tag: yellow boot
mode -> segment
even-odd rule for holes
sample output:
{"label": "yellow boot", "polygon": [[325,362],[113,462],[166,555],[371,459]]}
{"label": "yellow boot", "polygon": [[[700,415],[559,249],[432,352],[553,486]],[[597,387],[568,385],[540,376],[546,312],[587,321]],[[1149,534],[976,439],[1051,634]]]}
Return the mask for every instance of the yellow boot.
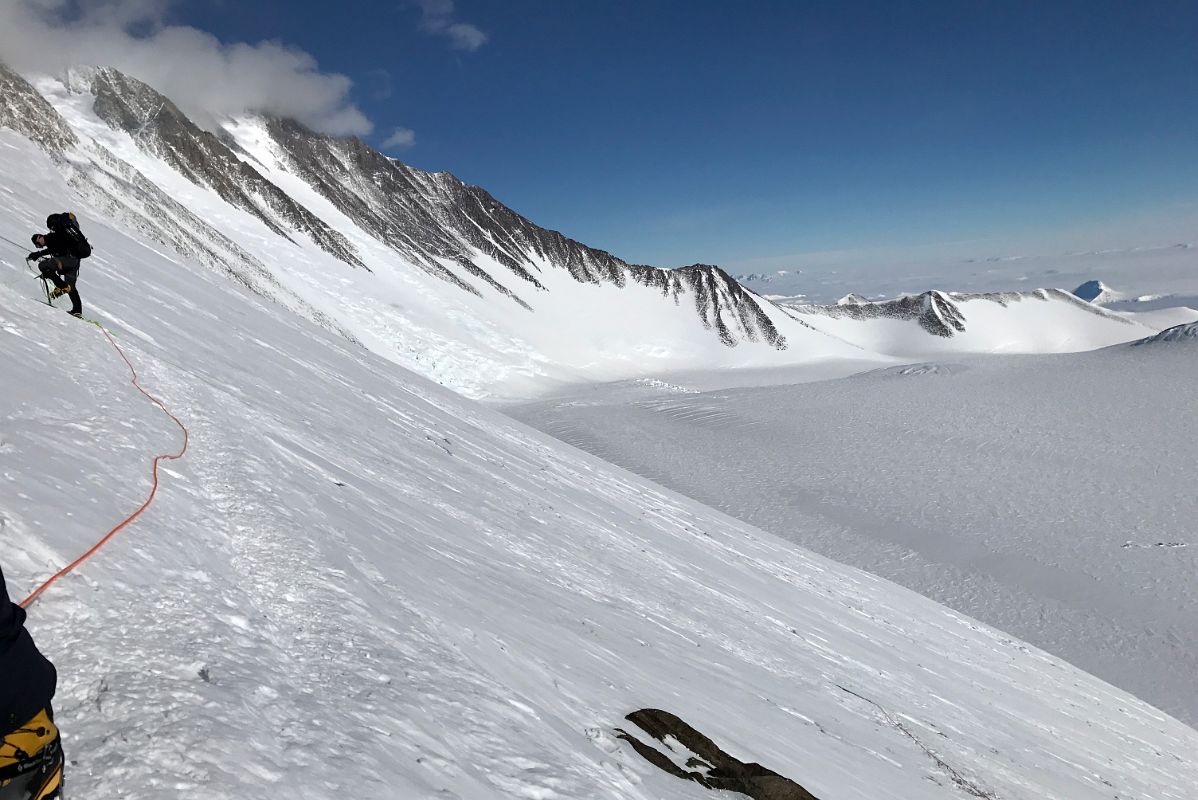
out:
{"label": "yellow boot", "polygon": [[0,800],[49,800],[60,797],[63,777],[63,761],[59,731],[44,709],[25,725],[9,734],[0,741]]}

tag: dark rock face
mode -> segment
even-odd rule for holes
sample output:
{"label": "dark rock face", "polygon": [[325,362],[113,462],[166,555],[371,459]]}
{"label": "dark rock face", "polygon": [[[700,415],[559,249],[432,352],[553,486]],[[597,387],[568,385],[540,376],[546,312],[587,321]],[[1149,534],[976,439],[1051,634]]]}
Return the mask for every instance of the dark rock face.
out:
{"label": "dark rock face", "polygon": [[754,762],[744,763],[724,752],[705,736],[674,715],[664,711],[653,709],[642,709],[625,717],[668,749],[673,749],[666,739],[670,736],[693,754],[685,763],[685,769],[679,766],[664,753],[620,729],[616,729],[617,736],[626,741],[645,759],[662,770],[682,779],[694,781],[708,789],[734,791],[757,800],[818,800],[815,796],[793,781]]}
{"label": "dark rock face", "polygon": [[[520,290],[541,291],[545,288],[540,278],[543,267],[565,269],[576,281],[624,286],[628,280],[658,288],[679,303],[683,294],[691,293],[701,321],[731,347],[742,337],[783,349],[787,344],[753,295],[719,268],[702,264],[675,270],[630,265],[607,252],[588,247],[557,232],[541,228],[502,204],[482,188],[465,184],[449,173],[430,173],[417,170],[385,156],[355,138],[339,139],[314,133],[296,122],[271,118],[267,127],[294,171],[366,231],[428,271],[477,295],[477,290],[445,267],[446,260],[525,306]],[[502,268],[506,275],[494,274],[475,261],[478,252]]]}
{"label": "dark rock face", "polygon": [[1110,291],[1108,287],[1099,280],[1091,280],[1082,284],[1073,290],[1072,294],[1079,298],[1088,302],[1094,302]]}
{"label": "dark rock face", "polygon": [[0,63],[0,126],[11,128],[40,146],[52,157],[61,157],[65,151],[78,143],[78,139],[55,109],[22,77]]}
{"label": "dark rock face", "polygon": [[677,303],[683,294],[692,293],[696,311],[706,328],[716,331],[725,345],[734,347],[738,341],[731,328],[737,326],[750,341],[763,341],[779,350],[786,347],[785,337],[779,333],[768,316],[750,293],[720,267],[700,264],[671,270],[640,266],[629,266],[631,277],[641,284],[659,288],[664,295],[673,297]]}
{"label": "dark rock face", "polygon": [[[267,127],[287,158],[291,169],[368,233],[433,274],[477,295],[478,291],[440,263],[441,259],[452,261],[469,274],[490,284],[498,291],[522,303],[516,295],[468,257],[451,223],[461,207],[474,198],[463,197],[462,185],[444,173],[425,173],[405,166],[386,157],[355,138],[341,139],[318,135],[292,120],[270,119]],[[497,244],[482,240],[481,233],[471,238],[479,243],[484,251],[504,263],[505,251]],[[538,290],[543,288],[528,271],[508,259],[507,267]]]}
{"label": "dark rock face", "polygon": [[364,266],[350,242],[235,155],[230,147],[218,137],[197,127],[168,99],[147,85],[111,69],[99,69],[87,74],[95,99],[94,112],[113,128],[127,132],[148,152],[163,160],[194,183],[212,188],[227,202],[258,217],[274,232],[292,241],[294,232],[305,235],[330,254],[353,266]]}

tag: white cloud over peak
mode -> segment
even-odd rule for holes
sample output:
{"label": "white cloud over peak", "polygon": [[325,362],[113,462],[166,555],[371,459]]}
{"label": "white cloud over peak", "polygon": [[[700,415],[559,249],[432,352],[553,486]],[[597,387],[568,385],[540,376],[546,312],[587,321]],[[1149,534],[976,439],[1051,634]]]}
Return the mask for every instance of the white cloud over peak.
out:
{"label": "white cloud over peak", "polygon": [[381,145],[381,149],[386,150],[398,149],[401,150],[410,148],[415,145],[416,139],[416,134],[412,129],[400,127],[395,129],[391,136],[386,139]]}
{"label": "white cloud over peak", "polygon": [[421,28],[429,33],[446,37],[449,41],[452,48],[471,52],[478,50],[488,39],[487,34],[472,23],[454,22],[455,5],[453,0],[417,0],[423,14]]}
{"label": "white cloud over peak", "polygon": [[365,135],[372,131],[371,121],[347,98],[353,82],[344,75],[322,72],[311,54],[280,42],[224,43],[211,34],[192,27],[165,24],[166,15],[173,0],[0,0],[0,59],[20,71],[57,74],[70,65],[112,66],[149,84],[167,96],[202,125],[213,117],[252,111],[293,118],[331,135]]}

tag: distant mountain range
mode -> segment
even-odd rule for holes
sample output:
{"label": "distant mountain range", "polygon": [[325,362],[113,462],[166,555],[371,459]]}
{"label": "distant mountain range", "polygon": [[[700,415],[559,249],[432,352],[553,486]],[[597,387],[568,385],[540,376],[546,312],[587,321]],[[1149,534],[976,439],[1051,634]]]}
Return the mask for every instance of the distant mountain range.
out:
{"label": "distant mountain range", "polygon": [[[68,186],[61,203],[78,211],[98,251],[89,264],[120,271],[104,261],[104,224],[203,265],[331,330],[471,395],[498,395],[566,381],[614,379],[680,369],[785,365],[830,358],[883,359],[902,354],[903,346],[876,346],[876,335],[860,336],[842,324],[883,318],[913,321],[936,338],[952,338],[972,325],[966,297],[938,292],[876,304],[856,301],[832,308],[772,303],[713,264],[670,269],[636,265],[532,223],[485,191],[444,172],[424,172],[388,157],[357,139],[321,135],[291,120],[251,115],[221,120],[215,130],[204,129],[150,85],[110,68],[71,69],[60,77],[22,76],[0,65],[0,128],[8,128],[34,143]],[[1060,337],[1023,337],[1032,350],[1085,347],[1093,341],[1131,340],[1154,332],[1089,307],[1088,313],[1108,326],[1104,334],[1068,343]],[[801,274],[787,270],[751,276],[755,288],[793,282]],[[1066,294],[1048,292],[1035,298],[1077,312]],[[991,298],[998,308],[1018,300]]]}

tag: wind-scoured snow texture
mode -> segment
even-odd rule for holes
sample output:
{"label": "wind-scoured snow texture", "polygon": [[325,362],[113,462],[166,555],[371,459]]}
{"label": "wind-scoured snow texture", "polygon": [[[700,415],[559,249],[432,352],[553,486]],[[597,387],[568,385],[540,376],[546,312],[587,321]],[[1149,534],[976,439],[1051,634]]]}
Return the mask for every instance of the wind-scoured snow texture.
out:
{"label": "wind-scoured snow texture", "polygon": [[1043,356],[971,356],[882,369],[849,378],[799,385],[687,393],[687,380],[665,390],[643,382],[600,387],[512,411],[519,417],[566,441],[805,547],[895,581],[1043,648],[1193,724],[1198,722],[1198,499],[1198,405],[1193,399],[1198,377],[1195,325],[1165,332],[1142,348],[1123,345],[1089,353]]}
{"label": "wind-scoured snow texture", "polygon": [[[303,798],[694,800],[712,795],[643,761],[614,731],[637,708],[667,708],[745,762],[759,762],[829,800],[961,800],[953,770],[997,798],[1189,800],[1198,786],[1198,733],[1123,692],[1014,639],[877,578],[813,555],[555,441],[414,375],[246,290],[200,263],[157,253],[111,228],[93,225],[107,260],[89,259],[79,279],[86,310],[111,329],[148,387],[192,432],[188,456],[165,467],[155,505],[75,574],[58,583],[30,612],[31,632],[61,671],[55,712],[67,738],[69,791],[88,800]],[[19,595],[81,552],[146,496],[151,454],[177,449],[180,432],[130,385],[126,367],[99,331],[37,301],[20,262],[0,266],[0,551],[11,590]],[[17,240],[32,208],[57,207],[68,188],[48,158],[10,131],[0,131],[0,235]],[[1136,551],[1136,557],[1166,557],[1183,551]]]}
{"label": "wind-scoured snow texture", "polygon": [[1054,289],[1040,289],[1030,292],[970,294],[935,291],[883,301],[871,301],[851,295],[832,305],[787,304],[783,307],[803,319],[867,350],[907,358],[947,352],[985,352],[1040,353],[1083,351],[1134,340],[1158,329],[1083,301],[1068,292]]}

